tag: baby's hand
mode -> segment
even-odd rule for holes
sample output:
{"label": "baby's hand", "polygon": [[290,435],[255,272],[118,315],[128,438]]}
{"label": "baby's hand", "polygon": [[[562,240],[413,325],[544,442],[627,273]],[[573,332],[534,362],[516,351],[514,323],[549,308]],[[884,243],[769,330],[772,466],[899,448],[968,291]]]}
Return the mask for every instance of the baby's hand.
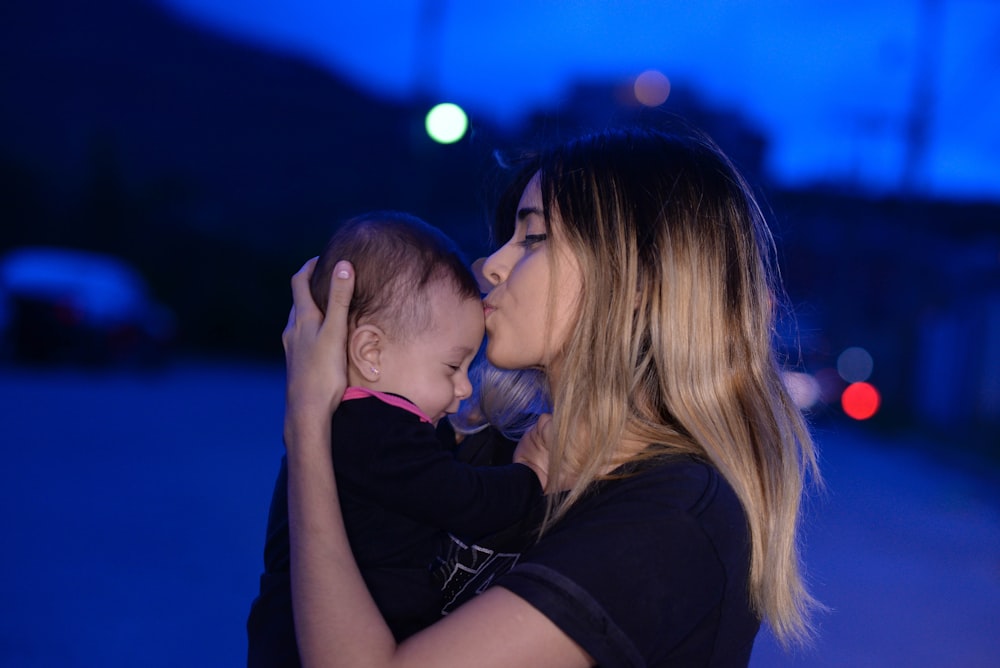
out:
{"label": "baby's hand", "polygon": [[542,414],[536,423],[520,440],[513,454],[513,462],[529,466],[537,474],[543,490],[547,487],[548,478],[549,450],[548,446],[552,428],[551,423],[553,417],[549,414]]}

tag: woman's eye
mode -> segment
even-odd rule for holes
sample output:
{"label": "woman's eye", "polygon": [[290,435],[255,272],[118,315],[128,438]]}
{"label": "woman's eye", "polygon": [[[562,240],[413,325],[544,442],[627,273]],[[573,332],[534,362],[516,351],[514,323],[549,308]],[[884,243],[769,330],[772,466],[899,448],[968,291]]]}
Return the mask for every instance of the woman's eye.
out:
{"label": "woman's eye", "polygon": [[525,247],[529,247],[542,242],[547,239],[547,233],[540,234],[526,234],[523,240],[518,244]]}

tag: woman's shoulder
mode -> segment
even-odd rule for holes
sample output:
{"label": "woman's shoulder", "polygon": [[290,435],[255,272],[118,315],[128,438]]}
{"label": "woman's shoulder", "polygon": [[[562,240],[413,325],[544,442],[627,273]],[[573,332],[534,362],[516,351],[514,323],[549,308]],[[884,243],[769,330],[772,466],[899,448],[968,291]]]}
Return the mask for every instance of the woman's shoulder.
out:
{"label": "woman's shoulder", "polygon": [[610,477],[595,484],[591,493],[581,500],[581,508],[612,506],[621,501],[630,505],[647,504],[655,508],[681,512],[698,518],[713,509],[734,507],[742,512],[738,499],[728,483],[713,465],[694,456],[678,455],[663,455],[628,464],[616,470]]}
{"label": "woman's shoulder", "polygon": [[659,665],[670,662],[663,657],[688,656],[707,663],[715,651],[715,642],[747,647],[758,627],[747,597],[746,577],[749,569],[749,544],[745,519],[738,499],[714,466],[694,458],[673,456],[644,460],[599,483],[525,553],[516,567],[496,581],[539,609],[603,665]]}
{"label": "woman's shoulder", "polygon": [[748,557],[749,533],[743,506],[727,481],[713,465],[698,458],[686,456],[665,456],[642,461],[628,469],[619,471],[615,478],[598,482],[590,493],[581,499],[551,531],[555,534],[563,533],[564,546],[568,548],[585,543],[618,543],[610,549],[621,549],[627,545],[640,546],[663,555],[676,553],[683,560],[698,552],[724,570],[743,564]]}
{"label": "woman's shoulder", "polygon": [[685,561],[697,554],[707,568],[710,562],[723,571],[746,561],[749,539],[746,520],[741,503],[722,475],[709,463],[687,456],[671,456],[645,460],[615,473],[614,477],[599,482],[547,531],[542,541],[529,552],[533,554],[546,554],[557,562],[573,563],[579,556],[607,550],[611,555],[633,550],[639,553],[657,554],[660,561],[671,555]]}

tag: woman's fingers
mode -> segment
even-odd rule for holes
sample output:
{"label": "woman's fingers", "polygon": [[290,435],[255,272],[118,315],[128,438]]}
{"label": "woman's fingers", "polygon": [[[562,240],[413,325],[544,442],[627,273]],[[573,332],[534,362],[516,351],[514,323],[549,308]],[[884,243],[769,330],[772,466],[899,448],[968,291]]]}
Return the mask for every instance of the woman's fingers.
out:
{"label": "woman's fingers", "polygon": [[296,318],[299,319],[303,316],[314,315],[322,315],[312,298],[309,283],[318,259],[314,257],[307,261],[297,273],[292,277],[291,284],[294,308],[296,309]]}
{"label": "woman's fingers", "polygon": [[291,284],[294,304],[282,337],[286,360],[286,411],[285,430],[286,446],[291,449],[301,440],[298,436],[316,429],[318,425],[328,424],[329,417],[339,404],[348,383],[346,351],[348,311],[354,284],[354,271],[349,263],[338,263],[331,277],[331,291],[326,318],[313,299],[309,284],[316,265],[316,259],[311,259],[292,277]]}
{"label": "woman's fingers", "polygon": [[318,258],[312,258],[304,264],[300,270],[294,274],[291,280],[291,285],[293,300],[293,305],[290,310],[288,320],[282,335],[282,342],[287,354],[288,349],[296,327],[300,325],[304,318],[310,315],[310,308],[315,309],[316,313],[320,312],[314,304],[309,291],[309,281]]}
{"label": "woman's fingers", "polygon": [[325,319],[323,325],[323,335],[325,345],[329,345],[341,350],[346,350],[348,326],[348,314],[353,293],[355,273],[350,262],[344,261],[339,261],[331,274],[331,281]]}

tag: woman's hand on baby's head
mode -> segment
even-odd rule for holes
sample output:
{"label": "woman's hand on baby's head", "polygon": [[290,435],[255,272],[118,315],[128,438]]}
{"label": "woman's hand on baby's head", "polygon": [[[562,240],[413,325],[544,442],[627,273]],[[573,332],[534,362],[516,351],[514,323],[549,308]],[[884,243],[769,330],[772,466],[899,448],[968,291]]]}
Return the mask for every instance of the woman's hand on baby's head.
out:
{"label": "woman's hand on baby's head", "polygon": [[332,273],[330,293],[325,317],[312,299],[309,282],[317,261],[313,257],[292,278],[293,305],[282,338],[286,359],[286,445],[289,441],[289,431],[311,423],[318,418],[327,419],[339,404],[347,385],[347,367],[346,352],[348,311],[354,286],[354,271],[349,262],[339,262]]}
{"label": "woman's hand on baby's head", "polygon": [[548,414],[542,414],[536,423],[524,435],[518,443],[513,455],[513,462],[526,465],[536,473],[543,489],[547,488],[548,480],[549,446],[552,433],[552,416]]}

